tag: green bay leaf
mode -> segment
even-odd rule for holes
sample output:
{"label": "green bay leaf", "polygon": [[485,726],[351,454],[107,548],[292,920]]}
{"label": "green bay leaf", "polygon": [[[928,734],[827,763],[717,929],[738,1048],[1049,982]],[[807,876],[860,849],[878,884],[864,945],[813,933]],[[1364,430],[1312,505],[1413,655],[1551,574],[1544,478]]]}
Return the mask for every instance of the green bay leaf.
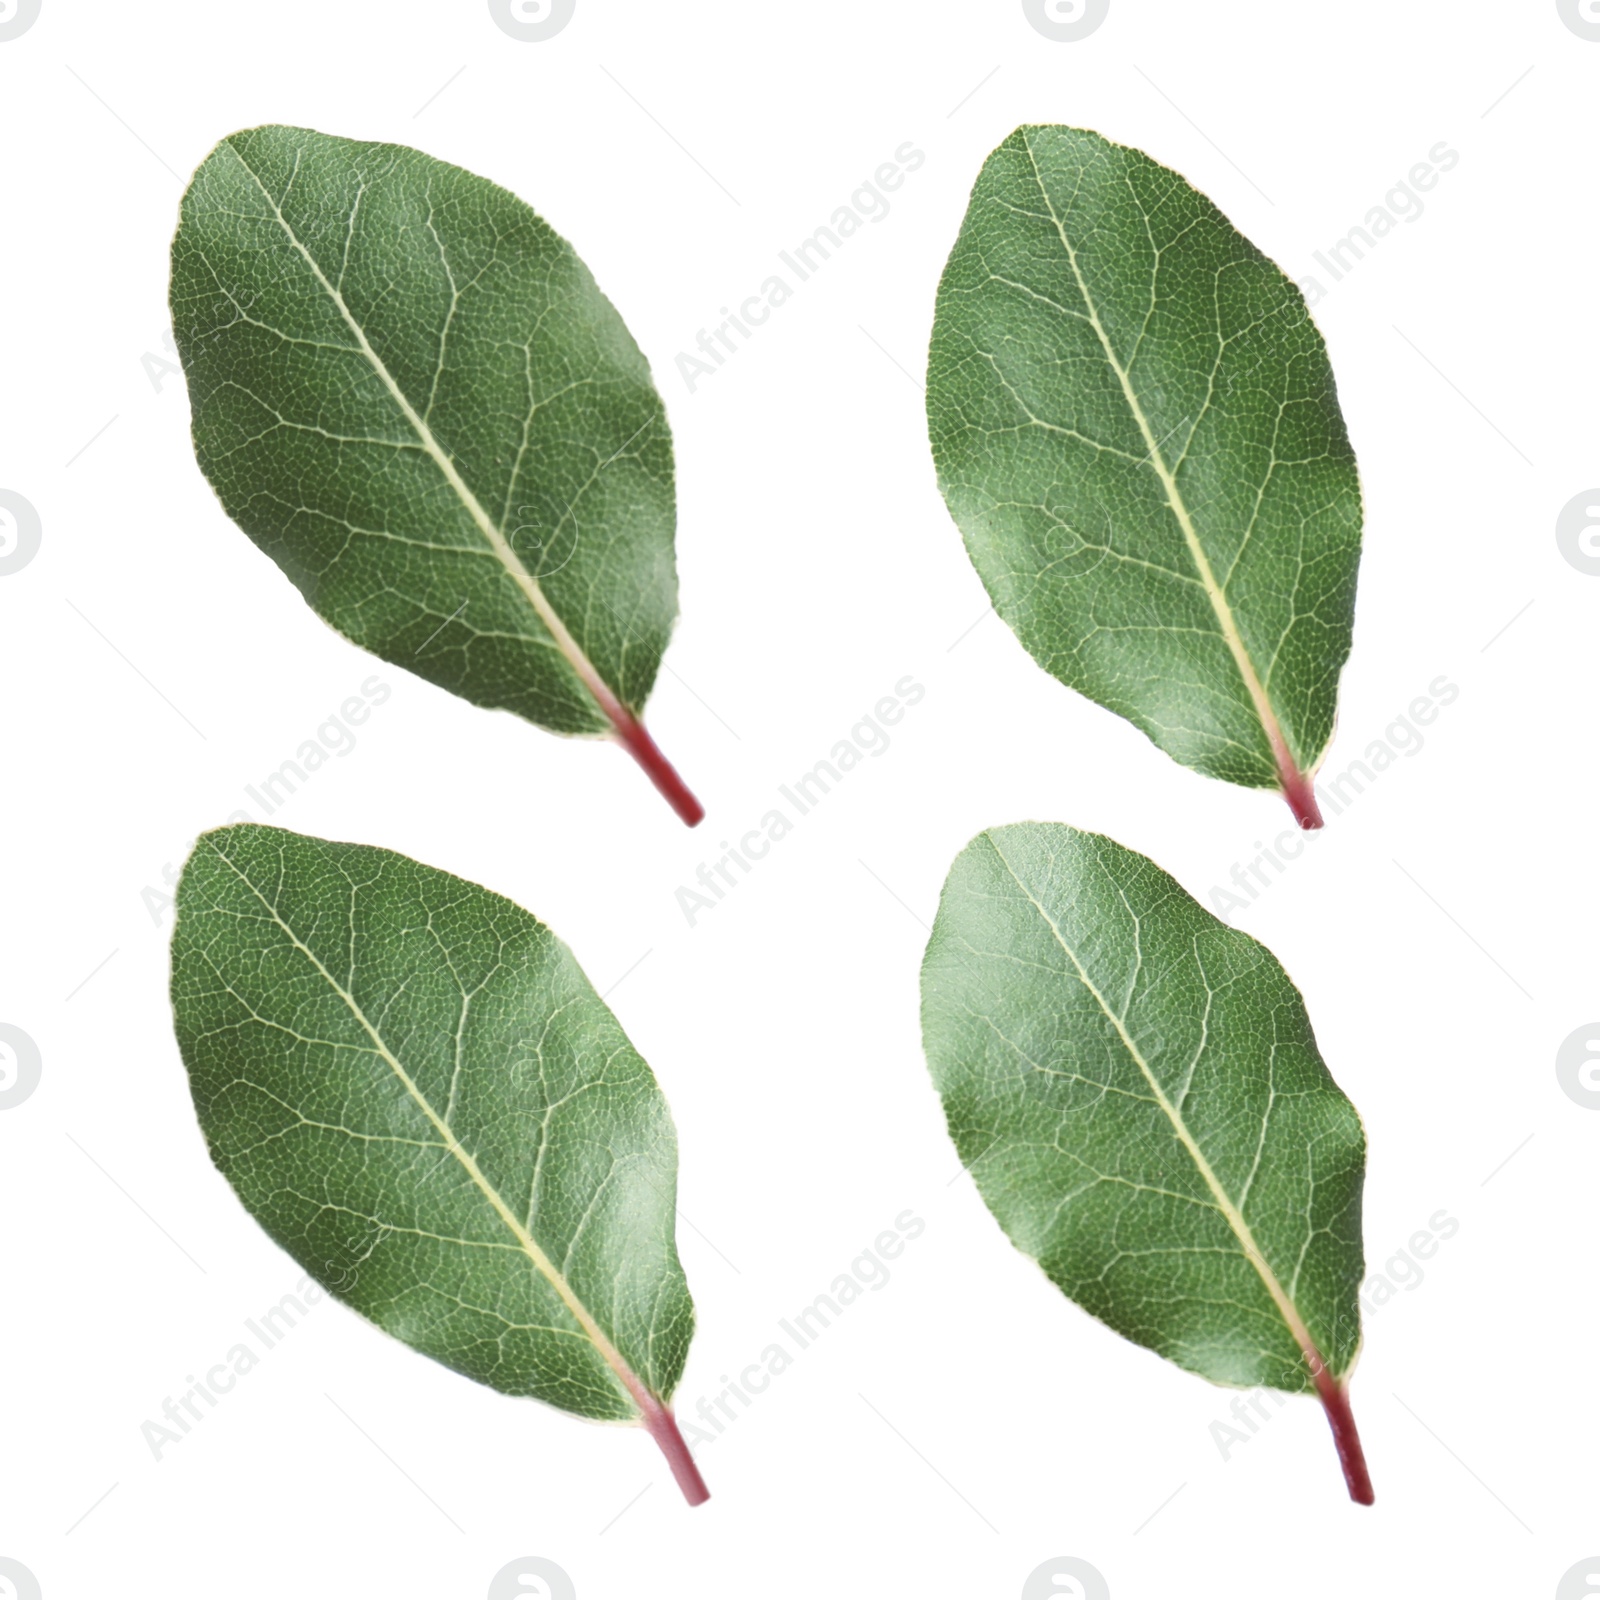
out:
{"label": "green bay leaf", "polygon": [[1300,994],[1270,951],[1213,916],[1150,860],[1104,837],[1057,824],[1023,823],[984,831],[957,856],[945,885],[921,972],[924,1048],[959,1154],[1006,1235],[1070,1298],[1123,1335],[1217,1384],[1317,1393],[1328,1412],[1354,1498],[1372,1495],[1345,1390],[1360,1347],[1361,1203],[1366,1149],[1360,1119],[1323,1065]]}
{"label": "green bay leaf", "polygon": [[458,1372],[509,1395],[533,1397],[586,1418],[643,1424],[660,1443],[692,1504],[706,1495],[667,1405],[687,1358],[694,1313],[674,1241],[677,1145],[669,1112],[653,1076],[564,944],[529,913],[482,888],[384,849],[324,841],[248,823],[202,835],[178,883],[172,981],[175,1029],[212,1159],[261,1226],[330,1292],[400,1340]]}
{"label": "green bay leaf", "polygon": [[205,159],[184,196],[172,253],[171,314],[192,404],[195,455],[229,515],[276,562],[322,618],[353,642],[483,707],[506,709],[560,734],[615,736],[691,826],[703,812],[639,722],[677,614],[674,466],[666,415],[642,353],[574,250],[518,197],[485,179],[406,147],[341,139],[298,127],[267,126],[231,134]]}
{"label": "green bay leaf", "polygon": [[1131,721],[1179,763],[1242,786],[1281,787],[1303,826],[1321,825],[1311,779],[1333,735],[1339,674],[1349,653],[1362,520],[1359,481],[1324,344],[1295,285],[1182,177],[1140,152],[1068,126],[1022,126],[985,161],[939,287],[926,387],[930,440],[942,493],[996,609],[1036,660],[1056,678]]}

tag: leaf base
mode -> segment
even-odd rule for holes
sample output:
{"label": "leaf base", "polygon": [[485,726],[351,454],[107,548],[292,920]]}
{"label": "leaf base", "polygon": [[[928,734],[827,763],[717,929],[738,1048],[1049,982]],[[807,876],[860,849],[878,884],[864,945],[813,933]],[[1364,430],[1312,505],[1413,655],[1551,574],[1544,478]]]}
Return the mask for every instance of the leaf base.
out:
{"label": "leaf base", "polygon": [[1375,1495],[1345,1385],[1334,1378],[1319,1360],[1312,1363],[1315,1384],[1331,1428],[1339,1458],[1351,1499],[1358,1504],[1369,1506],[1374,1503]]}
{"label": "leaf base", "polygon": [[1299,826],[1306,831],[1319,829],[1324,826],[1311,777],[1298,771],[1284,756],[1280,756],[1280,780],[1283,793]]}
{"label": "leaf base", "polygon": [[678,1428],[670,1408],[652,1397],[641,1403],[641,1422],[663,1453],[678,1485],[690,1507],[701,1505],[711,1497],[709,1491]]}
{"label": "leaf base", "polygon": [[620,706],[615,712],[606,707],[614,726],[616,738],[639,765],[659,792],[687,826],[694,827],[702,821],[705,814],[704,808],[659,748],[643,724]]}

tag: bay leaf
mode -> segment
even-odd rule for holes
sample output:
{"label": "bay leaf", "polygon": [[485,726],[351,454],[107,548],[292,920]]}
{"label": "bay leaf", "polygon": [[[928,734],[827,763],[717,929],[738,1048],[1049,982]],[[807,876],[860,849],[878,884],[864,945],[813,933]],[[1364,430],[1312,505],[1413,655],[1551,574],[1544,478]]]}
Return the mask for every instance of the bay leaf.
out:
{"label": "bay leaf", "polygon": [[452,1369],[508,1395],[532,1397],[588,1419],[642,1424],[659,1443],[691,1505],[708,1496],[669,1409],[693,1332],[693,1309],[674,1241],[677,1154],[674,1127],[656,1081],[565,945],[532,915],[485,889],[387,850],[325,841],[246,823],[203,834],[180,876],[172,951],[174,1025],[209,1152],[254,1219],[328,1291],[392,1335]]}
{"label": "bay leaf", "polygon": [[663,406],[641,351],[575,251],[520,199],[486,179],[403,146],[353,141],[295,127],[265,126],[229,135],[206,157],[183,198],[171,254],[173,327],[191,398],[195,455],[227,512],[297,587],[316,612],[349,640],[481,706],[509,710],[553,732],[618,739],[690,826],[704,813],[639,720],[677,615],[673,449]]}
{"label": "bay leaf", "polygon": [[928,369],[926,412],[940,489],[997,611],[1044,670],[1135,725],[1179,763],[1235,784],[1282,790],[1302,827],[1321,826],[1312,778],[1334,733],[1338,680],[1350,648],[1361,526],[1361,490],[1324,343],[1295,284],[1183,178],[1143,153],[1069,126],[1021,126],[985,161],[939,287]]}
{"label": "bay leaf", "polygon": [[1055,823],[1024,823],[985,830],[958,855],[946,881],[921,972],[925,1053],[960,1156],[1006,1235],[1064,1294],[1121,1334],[1217,1384],[1316,1393],[1327,1411],[1352,1497],[1369,1504],[1373,1495],[1346,1389],[1360,1347],[1361,1203],[1366,1147],[1359,1117],[1324,1066],[1300,995],[1271,952],[1219,921],[1153,862],[1107,838]]}

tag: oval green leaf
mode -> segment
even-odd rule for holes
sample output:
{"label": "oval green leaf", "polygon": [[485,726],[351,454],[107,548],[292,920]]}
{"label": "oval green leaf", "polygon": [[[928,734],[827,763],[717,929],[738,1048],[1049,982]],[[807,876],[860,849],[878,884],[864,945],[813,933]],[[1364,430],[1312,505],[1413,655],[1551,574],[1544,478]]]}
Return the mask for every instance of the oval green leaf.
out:
{"label": "oval green leaf", "polygon": [[508,710],[557,733],[617,737],[691,826],[703,813],[639,721],[677,614],[673,451],[665,413],[642,353],[574,250],[518,197],[480,177],[403,146],[352,141],[294,127],[266,126],[230,135],[203,162],[184,197],[172,252],[171,311],[192,406],[196,458],[228,513],[279,566],[323,619],[355,643],[481,706]]}
{"label": "oval green leaf", "polygon": [[1069,1298],[1123,1335],[1219,1385],[1317,1392],[1328,1412],[1353,1497],[1369,1503],[1371,1492],[1345,1389],[1360,1346],[1361,1202],[1366,1147],[1359,1118],[1322,1063],[1300,995],[1273,955],[1247,935],[1224,925],[1148,859],[1106,838],[1057,824],[1025,823],[984,831],[957,856],[945,885],[921,972],[924,1047],[958,1152],[1003,1230]]}
{"label": "oval green leaf", "polygon": [[661,1445],[692,1504],[707,1496],[668,1409],[692,1338],[693,1308],[674,1242],[677,1146],[670,1114],[654,1078],[565,945],[525,910],[477,886],[384,849],[328,842],[249,823],[202,835],[178,883],[171,983],[176,1032],[210,1155],[260,1225],[331,1293],[402,1341],[456,1371],[509,1395],[533,1397],[589,1419],[642,1423]]}
{"label": "oval green leaf", "polygon": [[939,288],[928,370],[927,415],[940,488],[996,609],[1046,671],[1131,722],[1181,764],[1239,785],[1281,788],[1303,826],[1321,825],[1311,779],[1333,735],[1338,679],[1349,652],[1361,529],[1360,487],[1324,344],[1295,285],[1185,179],[1143,154],[1081,129],[1030,125],[1016,130],[985,162]]}

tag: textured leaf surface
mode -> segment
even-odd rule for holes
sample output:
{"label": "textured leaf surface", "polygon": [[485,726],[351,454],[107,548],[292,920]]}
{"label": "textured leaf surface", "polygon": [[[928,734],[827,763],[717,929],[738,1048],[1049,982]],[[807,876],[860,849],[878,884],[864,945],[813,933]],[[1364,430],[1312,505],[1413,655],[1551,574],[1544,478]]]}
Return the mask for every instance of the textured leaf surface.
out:
{"label": "textured leaf surface", "polygon": [[673,1238],[677,1156],[671,1117],[652,1075],[562,942],[526,911],[479,887],[386,850],[316,840],[272,828],[242,824],[202,836],[180,879],[171,981],[177,1033],[210,1154],[263,1228],[330,1291],[399,1339],[459,1372],[508,1394],[535,1397],[587,1418],[648,1421],[653,1403],[669,1397],[683,1368],[694,1316]]}
{"label": "textured leaf surface", "polygon": [[574,251],[518,197],[479,177],[405,147],[339,139],[304,129],[268,126],[230,135],[204,161],[184,198],[172,255],[171,312],[192,401],[195,453],[228,513],[282,569],[322,617],[352,641],[470,700],[568,734],[624,733],[650,693],[676,614],[673,453],[663,407],[639,348]]}
{"label": "textured leaf surface", "polygon": [[1359,482],[1324,345],[1296,286],[1181,177],[1142,154],[1080,129],[1032,125],[1016,130],[985,162],[939,289],[926,392],[930,434],[941,490],[997,610],[1046,671],[1131,721],[1180,763],[1233,783],[1291,791],[1316,767],[1333,733],[1338,676],[1349,651],[1361,522]]}
{"label": "textured leaf surface", "polygon": [[1064,1293],[1128,1338],[1219,1384],[1314,1389],[1314,1351],[1337,1380],[1347,1374],[1358,1352],[1364,1135],[1356,1113],[1322,1064],[1299,993],[1268,950],[1217,920],[1149,860],[1103,837],[1056,824],[1024,823],[983,832],[954,861],[922,968],[926,1056],[961,1157],[1005,1232]]}

